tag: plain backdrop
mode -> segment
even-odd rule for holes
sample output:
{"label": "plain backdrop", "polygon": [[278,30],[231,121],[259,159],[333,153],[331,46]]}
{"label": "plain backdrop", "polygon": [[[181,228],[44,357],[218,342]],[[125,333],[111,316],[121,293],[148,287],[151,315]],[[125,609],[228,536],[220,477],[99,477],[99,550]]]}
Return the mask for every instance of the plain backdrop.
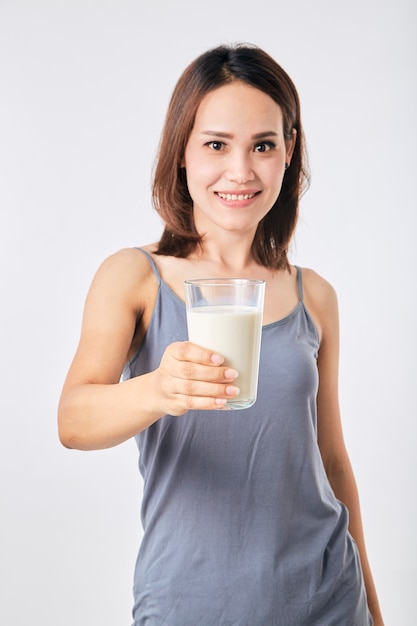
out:
{"label": "plain backdrop", "polygon": [[416,332],[415,328],[416,278],[416,4],[411,0],[286,0],[135,1],[121,0],[0,0],[0,249],[1,261],[0,484],[0,623],[6,626],[129,626],[133,567],[141,536],[140,516],[141,482],[137,468],[137,453],[133,440],[111,450],[85,453],[63,449],[57,438],[56,409],[63,381],[77,344],[85,295],[95,271],[103,259],[120,248],[145,244],[158,239],[162,227],[149,202],[152,166],[169,97],[182,70],[197,55],[216,44],[242,41],[257,44],[275,57],[292,76],[300,92],[313,184],[302,201],[300,221],[292,249],[291,261],[317,269],[338,291],[341,322],[340,390],[345,436],[359,487],[368,550],[387,626],[415,625],[416,555]]}

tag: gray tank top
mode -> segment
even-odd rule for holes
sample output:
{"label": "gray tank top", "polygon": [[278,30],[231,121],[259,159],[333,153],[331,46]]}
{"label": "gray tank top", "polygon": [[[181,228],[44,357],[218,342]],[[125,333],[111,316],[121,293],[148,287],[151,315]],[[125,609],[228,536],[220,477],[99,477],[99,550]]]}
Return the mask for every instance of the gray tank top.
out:
{"label": "gray tank top", "polygon": [[[190,411],[180,417],[166,415],[137,436],[140,470],[143,477],[142,521],[144,532],[135,570],[133,615],[135,626],[366,626],[371,625],[356,544],[347,531],[348,515],[345,506],[336,499],[325,474],[317,442],[316,415],[318,332],[303,302],[301,269],[297,268],[299,301],[294,310],[284,318],[263,327],[258,398],[253,407],[239,411]],[[146,252],[159,283],[158,295],[147,333],[137,353],[124,368],[123,380],[157,369],[167,344],[187,339],[185,305],[162,279],[152,258]]]}

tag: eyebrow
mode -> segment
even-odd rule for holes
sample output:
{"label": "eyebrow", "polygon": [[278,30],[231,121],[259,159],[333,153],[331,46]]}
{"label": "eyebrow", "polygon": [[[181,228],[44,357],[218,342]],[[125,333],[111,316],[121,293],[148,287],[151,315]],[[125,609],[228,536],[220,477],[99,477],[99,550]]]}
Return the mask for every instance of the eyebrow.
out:
{"label": "eyebrow", "polygon": [[[225,138],[229,139],[233,138],[233,135],[229,133],[218,131],[206,130],[201,132],[202,134],[214,137]],[[258,140],[273,136],[277,138],[278,134],[276,131],[266,131],[264,132],[258,133],[250,137],[254,140]]]}

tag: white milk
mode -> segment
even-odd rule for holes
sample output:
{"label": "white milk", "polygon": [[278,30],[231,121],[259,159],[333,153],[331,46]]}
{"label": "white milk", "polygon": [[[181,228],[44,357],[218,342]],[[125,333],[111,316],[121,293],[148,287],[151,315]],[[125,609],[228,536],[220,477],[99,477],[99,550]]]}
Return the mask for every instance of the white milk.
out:
{"label": "white milk", "polygon": [[187,312],[187,320],[189,340],[197,344],[215,351],[224,356],[225,360],[225,365],[231,367],[239,372],[239,376],[235,383],[240,389],[240,394],[229,401],[229,405],[235,408],[245,408],[252,405],[256,400],[261,336],[262,312],[253,307],[247,306],[223,305],[221,306],[205,306],[197,307]]}

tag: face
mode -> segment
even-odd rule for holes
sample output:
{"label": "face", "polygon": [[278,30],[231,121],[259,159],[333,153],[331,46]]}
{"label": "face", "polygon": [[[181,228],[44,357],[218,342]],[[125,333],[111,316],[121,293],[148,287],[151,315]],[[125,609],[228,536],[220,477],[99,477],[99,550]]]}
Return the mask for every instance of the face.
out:
{"label": "face", "polygon": [[198,231],[206,235],[215,234],[217,230],[254,233],[259,222],[270,209],[279,195],[285,170],[285,163],[290,162],[295,140],[295,130],[293,139],[289,142],[284,140],[282,111],[272,98],[260,90],[241,82],[235,82],[218,88],[206,95],[198,108],[193,129],[187,144],[184,159],[188,187],[194,206],[194,219]]}

